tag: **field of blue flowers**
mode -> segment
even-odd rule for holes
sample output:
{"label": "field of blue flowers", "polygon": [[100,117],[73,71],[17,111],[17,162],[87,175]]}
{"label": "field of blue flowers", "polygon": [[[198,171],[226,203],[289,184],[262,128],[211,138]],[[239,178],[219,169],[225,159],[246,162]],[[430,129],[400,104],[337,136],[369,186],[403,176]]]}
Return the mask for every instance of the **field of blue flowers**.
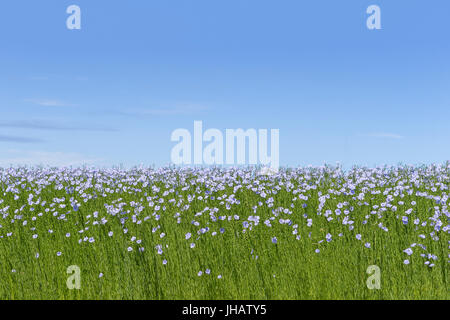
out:
{"label": "field of blue flowers", "polygon": [[[346,171],[339,167],[330,166],[282,169],[274,175],[259,175],[257,168],[145,168],[123,169],[66,168],[0,168],[0,299],[448,299],[450,250],[448,198],[450,178],[450,163],[426,166],[357,167]],[[368,287],[369,266],[379,267],[379,287]],[[79,271],[79,286],[74,288],[69,285],[74,267]]]}

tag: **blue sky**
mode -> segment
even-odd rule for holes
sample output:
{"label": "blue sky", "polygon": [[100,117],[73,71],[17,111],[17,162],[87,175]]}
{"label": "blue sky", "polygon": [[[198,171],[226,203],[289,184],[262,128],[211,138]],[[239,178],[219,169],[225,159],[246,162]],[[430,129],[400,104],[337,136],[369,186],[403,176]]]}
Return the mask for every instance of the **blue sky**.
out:
{"label": "blue sky", "polygon": [[[450,40],[450,1],[392,1],[370,0],[329,1],[268,0],[76,1],[49,0],[31,1],[16,0],[2,3],[0,17],[0,165],[37,163],[53,165],[151,165],[162,166],[170,163],[171,149],[176,143],[170,141],[171,132],[179,127],[193,130],[193,120],[202,120],[205,128],[280,129],[280,164],[286,166],[335,164],[338,160],[343,166],[443,162],[450,159]],[[81,30],[68,30],[66,8],[73,3],[81,7]],[[366,8],[373,3],[381,7],[381,30],[368,30]]]}

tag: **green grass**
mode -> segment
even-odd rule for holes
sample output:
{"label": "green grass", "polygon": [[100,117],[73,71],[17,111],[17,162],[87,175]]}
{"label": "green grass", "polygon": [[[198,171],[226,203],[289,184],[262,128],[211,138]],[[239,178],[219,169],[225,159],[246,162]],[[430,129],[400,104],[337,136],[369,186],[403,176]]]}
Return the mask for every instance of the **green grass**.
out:
{"label": "green grass", "polygon": [[[432,199],[417,195],[417,191],[442,197],[448,194],[449,166],[412,168],[400,167],[380,170],[358,169],[346,174],[336,168],[287,170],[277,177],[259,177],[259,188],[268,194],[265,198],[247,186],[257,187],[251,170],[223,170],[197,171],[168,169],[164,171],[138,169],[94,172],[88,169],[0,169],[0,225],[0,299],[449,299],[449,235],[441,229],[448,224],[447,202],[438,204]],[[373,209],[373,205],[380,205],[401,185],[411,187],[414,192],[410,196],[405,189],[389,203],[398,207],[397,211]],[[371,264],[380,267],[381,288],[371,290],[366,286],[367,269]],[[69,290],[66,284],[69,275],[65,270],[73,264],[80,268],[81,288]],[[343,213],[338,217],[334,212],[338,204],[346,202],[343,209],[355,208],[348,215],[353,222],[354,230],[342,224]],[[435,232],[439,240],[429,237],[434,228],[428,219],[435,214],[435,207],[439,208],[438,218],[443,222],[442,228]],[[206,207],[219,209],[214,217],[239,215],[239,220],[211,221],[210,210],[203,211]],[[251,215],[259,215],[259,224],[243,232],[243,222]],[[269,228],[263,222],[274,215],[272,210],[280,207],[291,210],[292,214],[280,212]],[[225,201],[216,198],[233,194],[240,203],[231,203],[228,211]],[[165,199],[158,212],[160,219],[156,221],[154,206],[149,206],[149,199],[156,205],[159,198]],[[415,246],[411,257],[402,251],[413,243],[425,245],[427,250]],[[319,193],[329,196],[318,216]],[[409,215],[409,224],[403,224],[401,218],[410,207],[414,210]],[[119,207],[119,203],[124,203],[115,216],[104,205]],[[355,194],[343,194],[349,191],[348,181],[355,184]],[[429,222],[426,226],[412,224],[415,218]],[[421,257],[420,253],[437,255],[437,260]],[[328,221],[324,214],[330,208],[334,220]],[[299,241],[292,232],[294,224],[298,224]],[[203,227],[210,227],[209,231],[199,236],[196,232]],[[332,234],[332,241],[319,243],[328,233]],[[279,218],[292,220],[292,225],[278,223]],[[366,194],[363,202],[356,198],[363,190]],[[79,241],[85,237],[93,237],[95,242]],[[156,245],[162,245],[163,253],[157,254]],[[273,207],[269,207],[266,201],[273,196]],[[191,240],[184,239],[187,232],[193,233]],[[307,227],[307,217],[313,220],[312,227]],[[216,199],[198,199],[212,194]],[[384,231],[377,225],[381,222],[389,231]],[[428,260],[436,265],[429,267],[423,263]],[[191,203],[187,200],[189,195],[197,197]],[[68,193],[66,187],[74,186],[73,193]],[[32,193],[34,203],[29,204],[28,197]],[[107,187],[119,191],[112,193],[106,192]],[[307,196],[308,200],[298,199],[299,194]],[[72,206],[77,201],[79,208],[76,212]],[[131,241],[132,235],[143,242]],[[123,226],[119,219],[128,217]],[[62,201],[52,206],[56,197]],[[362,240],[356,240],[356,234],[361,234]],[[107,220],[106,224],[99,223],[103,217]],[[407,266],[402,262],[406,259],[411,261]],[[425,234],[425,239],[418,238],[418,234]],[[193,220],[199,222],[199,227],[192,224]],[[177,224],[176,212],[181,215]],[[368,241],[372,248],[363,246]],[[277,244],[271,242],[275,235]],[[240,183],[242,188],[233,190]],[[362,172],[369,176],[364,180]],[[142,204],[142,210],[134,210]],[[205,181],[197,180],[204,175]]]}

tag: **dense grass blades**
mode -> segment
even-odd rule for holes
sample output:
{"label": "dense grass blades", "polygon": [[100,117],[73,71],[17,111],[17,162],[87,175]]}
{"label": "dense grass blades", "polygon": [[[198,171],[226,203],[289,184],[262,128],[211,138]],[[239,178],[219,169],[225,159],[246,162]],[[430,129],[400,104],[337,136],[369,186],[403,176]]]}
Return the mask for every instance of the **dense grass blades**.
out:
{"label": "dense grass blades", "polygon": [[[364,168],[356,167],[347,171],[331,166],[282,169],[273,175],[258,175],[258,168],[144,168],[122,169],[66,168],[0,168],[0,299],[449,299],[449,247],[450,249],[448,199],[450,168],[449,163],[440,165]],[[367,284],[369,266],[378,266],[380,287],[370,289]],[[79,271],[80,288],[70,288],[74,265]]]}

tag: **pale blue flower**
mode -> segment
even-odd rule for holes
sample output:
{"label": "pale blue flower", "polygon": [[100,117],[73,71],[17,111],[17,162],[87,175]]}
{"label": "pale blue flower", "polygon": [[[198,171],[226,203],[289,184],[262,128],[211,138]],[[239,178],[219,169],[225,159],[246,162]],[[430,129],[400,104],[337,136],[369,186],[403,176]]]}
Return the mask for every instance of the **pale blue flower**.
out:
{"label": "pale blue flower", "polygon": [[408,248],[402,251],[404,252],[408,255],[411,255],[413,252],[414,251],[410,248]]}

